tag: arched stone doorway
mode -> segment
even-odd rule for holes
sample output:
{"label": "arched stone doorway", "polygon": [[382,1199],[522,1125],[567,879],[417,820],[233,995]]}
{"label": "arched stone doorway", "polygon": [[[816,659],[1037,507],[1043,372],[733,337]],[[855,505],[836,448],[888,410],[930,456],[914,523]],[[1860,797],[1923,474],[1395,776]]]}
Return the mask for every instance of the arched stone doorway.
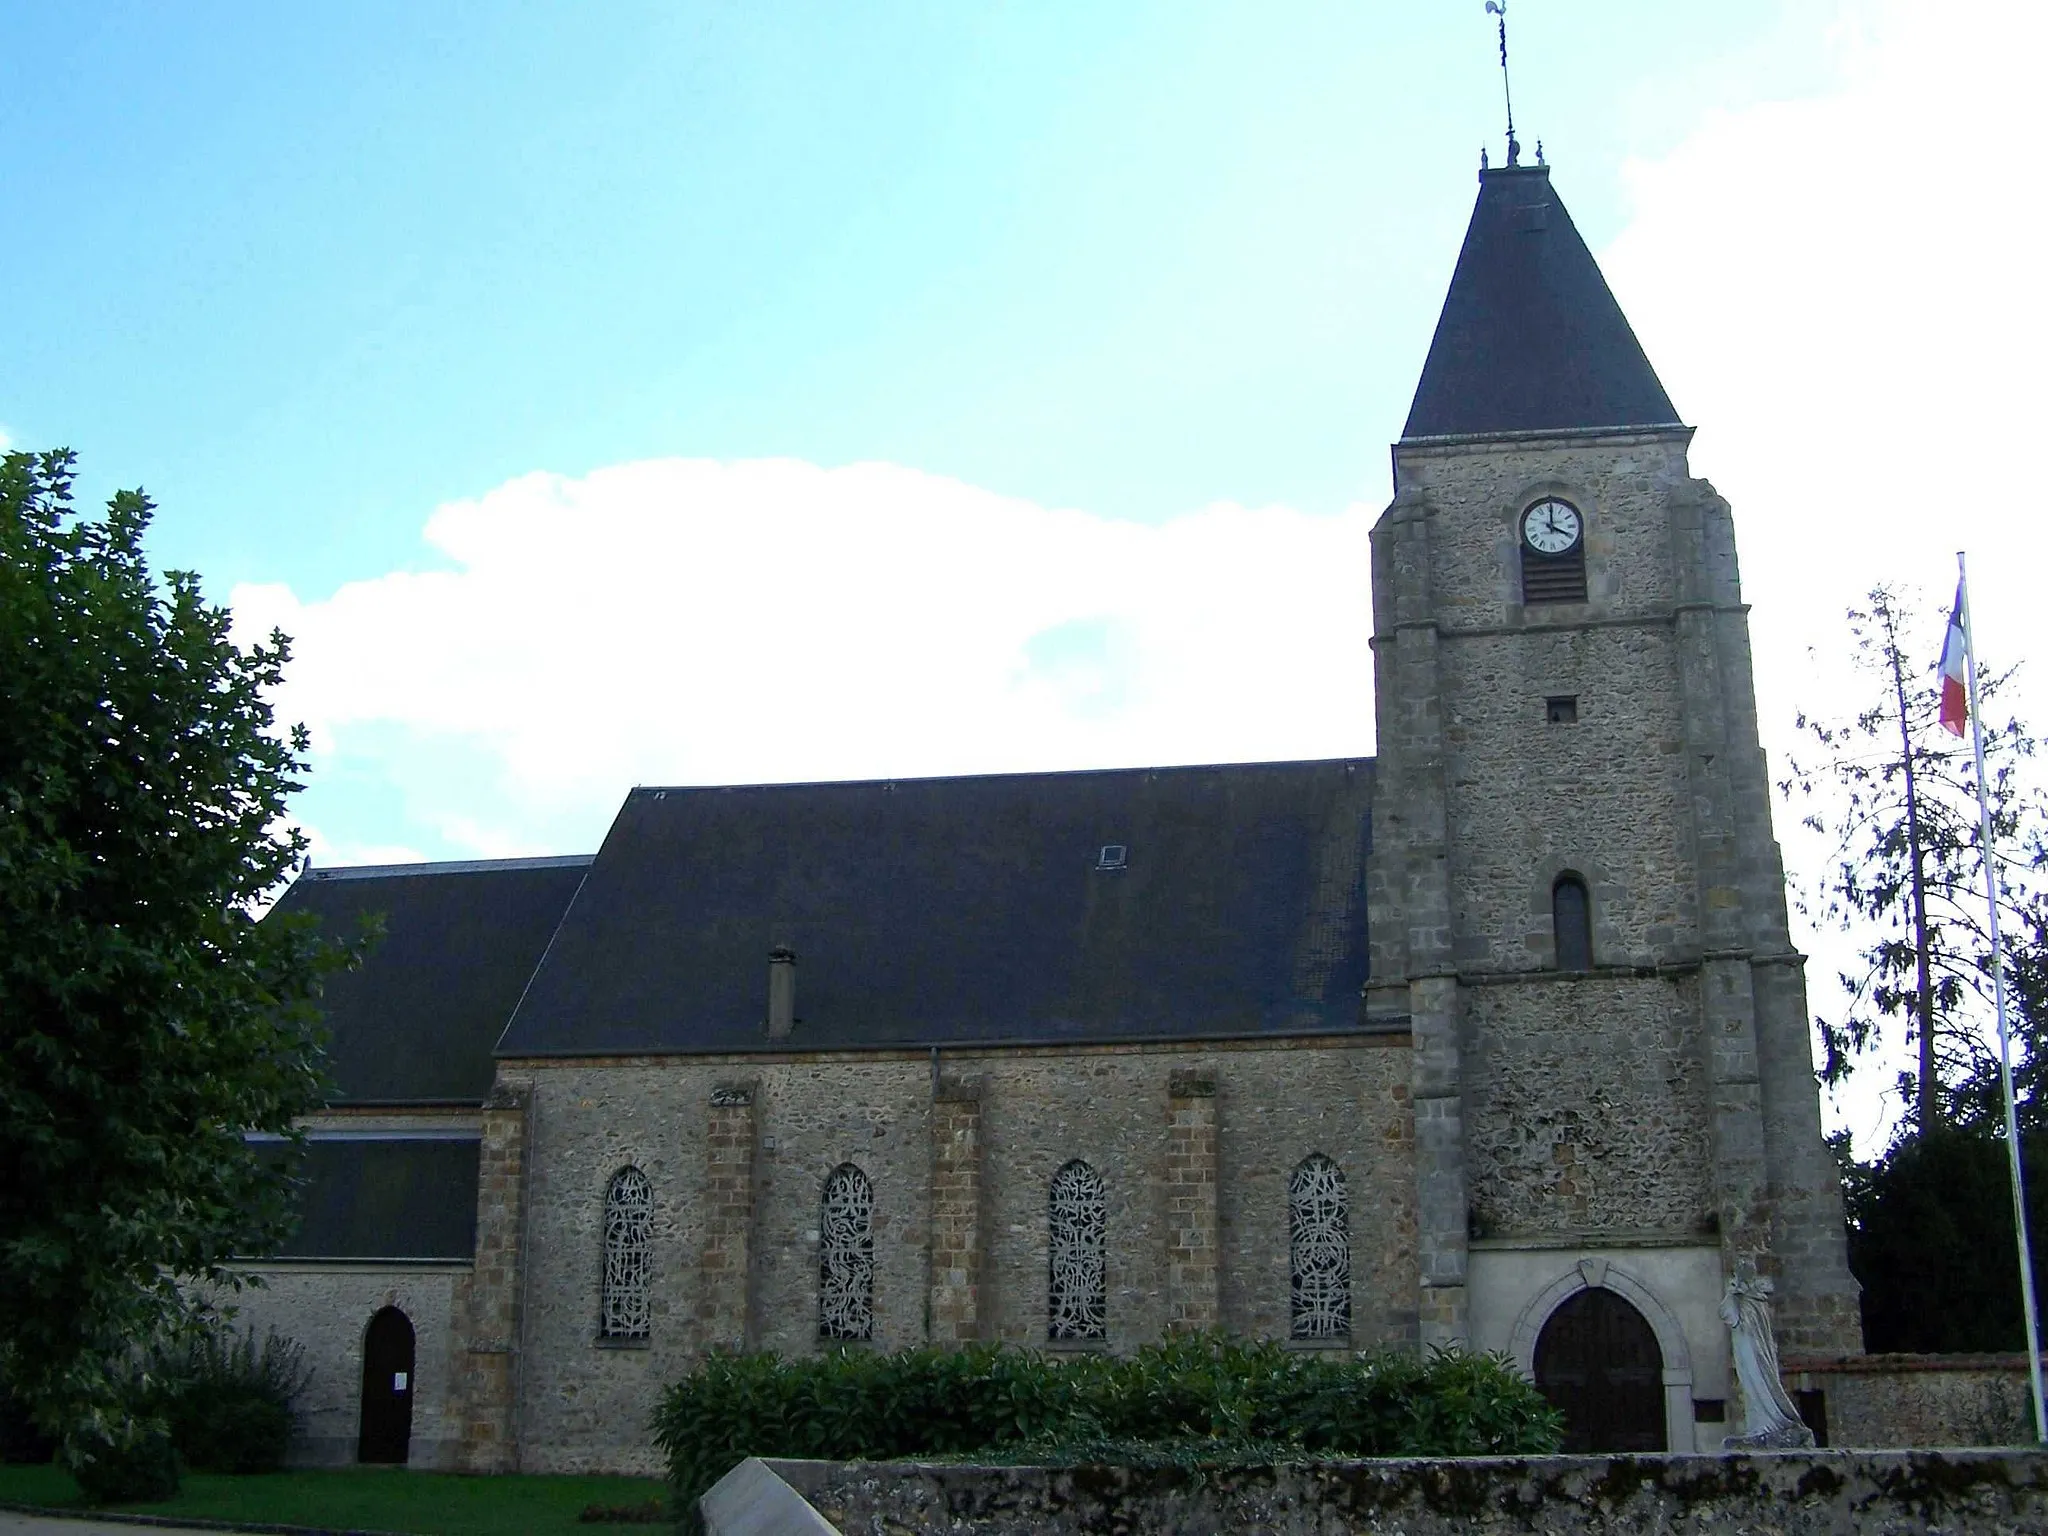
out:
{"label": "arched stone doorway", "polygon": [[384,1307],[373,1316],[365,1333],[358,1456],[362,1463],[404,1464],[408,1460],[415,1373],[415,1333],[407,1315],[396,1307]]}
{"label": "arched stone doorway", "polygon": [[1600,1285],[1577,1290],[1550,1314],[1535,1342],[1533,1372],[1539,1390],[1565,1417],[1564,1450],[1569,1453],[1661,1452],[1667,1449],[1664,1362],[1655,1331],[1642,1313],[1616,1292]]}

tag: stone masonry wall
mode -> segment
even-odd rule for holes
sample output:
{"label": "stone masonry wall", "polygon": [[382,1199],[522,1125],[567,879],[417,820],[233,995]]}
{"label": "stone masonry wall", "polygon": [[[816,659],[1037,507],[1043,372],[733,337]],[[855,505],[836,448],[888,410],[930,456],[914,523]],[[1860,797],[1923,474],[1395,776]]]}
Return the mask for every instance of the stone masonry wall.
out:
{"label": "stone masonry wall", "polygon": [[1216,1085],[1213,1077],[1194,1070],[1176,1070],[1169,1079],[1169,1124],[1164,1173],[1168,1254],[1169,1309],[1168,1330],[1177,1334],[1216,1328],[1219,1320],[1218,1187]]}
{"label": "stone masonry wall", "polygon": [[482,1112],[474,1267],[457,1295],[455,1399],[460,1419],[456,1469],[468,1472],[519,1471],[517,1408],[521,1362],[522,1266],[530,1156],[531,1091],[524,1083],[500,1080]]}
{"label": "stone masonry wall", "polygon": [[696,1313],[700,1345],[707,1350],[742,1351],[748,1347],[753,1327],[750,1312],[751,1245],[757,1141],[754,1112],[754,1085],[749,1081],[717,1084],[712,1090],[706,1110],[705,1159],[703,1195],[703,1235],[699,1250]]}
{"label": "stone masonry wall", "polygon": [[271,1330],[302,1344],[312,1375],[298,1406],[304,1422],[291,1454],[295,1464],[338,1465],[355,1461],[359,1434],[364,1334],[373,1315],[387,1305],[403,1310],[415,1330],[414,1395],[410,1465],[450,1471],[459,1465],[460,1422],[454,1354],[458,1291],[467,1287],[469,1266],[460,1264],[388,1266],[368,1264],[276,1262],[256,1269],[264,1284],[218,1300],[234,1309],[233,1326],[261,1337]]}
{"label": "stone masonry wall", "polygon": [[2034,1441],[2030,1380],[2024,1353],[2012,1355],[1885,1355],[1820,1358],[1785,1357],[1782,1361],[1784,1379],[1793,1392],[1821,1392],[1829,1444],[1847,1447],[2031,1446]]}
{"label": "stone masonry wall", "polygon": [[[1645,965],[1681,949],[1697,952],[1682,730],[1669,610],[1677,595],[1665,487],[1683,464],[1683,444],[1648,438],[1624,445],[1488,445],[1483,451],[1401,456],[1401,483],[1421,489],[1438,509],[1428,523],[1431,612],[1438,625],[1455,958],[1460,969],[1517,970],[1549,964],[1549,887],[1561,868],[1585,874],[1593,897],[1596,963]],[[1524,608],[1520,600],[1519,514],[1539,495],[1563,495],[1585,515],[1589,603]],[[1578,697],[1577,724],[1548,724],[1544,699],[1557,694]]]}
{"label": "stone masonry wall", "polygon": [[[1699,952],[1696,875],[1689,858],[1689,811],[1669,631],[1614,628],[1465,639],[1447,646],[1446,739],[1451,761],[1452,898],[1457,916],[1453,951],[1460,970],[1511,971],[1554,967],[1551,890],[1557,875],[1570,870],[1584,877],[1591,898],[1593,961],[1599,966],[1644,966]],[[1558,695],[1577,698],[1576,724],[1548,724],[1545,700]]]}
{"label": "stone masonry wall", "polygon": [[1286,1338],[1290,1329],[1289,1179],[1298,1163],[1319,1152],[1344,1169],[1348,1188],[1352,1281],[1352,1342],[1359,1347],[1414,1344],[1417,1337],[1414,1140],[1404,1048],[1375,1049],[1278,1051],[1261,1056],[1253,1083],[1243,1081],[1233,1057],[1218,1057],[1218,1214],[1221,1317],[1226,1328],[1251,1337]]}
{"label": "stone masonry wall", "polygon": [[931,1342],[945,1344],[969,1342],[981,1338],[981,1282],[984,1254],[982,1191],[981,1079],[965,1082],[955,1079],[940,1083],[933,1109],[932,1138],[931,1284],[929,1306]]}
{"label": "stone masonry wall", "polygon": [[[658,1470],[645,1428],[660,1389],[725,1336],[706,1319],[731,1316],[730,1301],[706,1309],[706,1244],[738,1224],[733,1212],[713,1220],[709,1176],[715,1093],[744,1077],[751,1085],[755,1157],[749,1238],[754,1346],[802,1354],[817,1349],[818,1201],[827,1174],[853,1161],[874,1183],[875,1348],[974,1336],[1045,1345],[1047,1195],[1053,1172],[1076,1156],[1092,1163],[1107,1183],[1108,1348],[1126,1350],[1163,1337],[1175,1315],[1173,1263],[1197,1261],[1206,1221],[1212,1259],[1183,1273],[1187,1320],[1285,1337],[1288,1312],[1286,1175],[1318,1151],[1345,1169],[1352,1209],[1354,1339],[1361,1345],[1414,1337],[1411,1129],[1404,1044],[1399,1036],[1343,1041],[1251,1043],[1200,1050],[1117,1047],[947,1053],[935,1102],[931,1062],[923,1055],[506,1063],[534,1088],[519,1431],[524,1471]],[[655,1188],[653,1330],[640,1348],[599,1347],[596,1334],[602,1200],[609,1178],[627,1162],[645,1171]],[[1175,1182],[1175,1155],[1220,1171],[1207,1182]],[[1172,1091],[1212,1081],[1213,1097]]]}
{"label": "stone masonry wall", "polygon": [[1603,976],[1465,988],[1467,1084],[1474,1231],[1484,1237],[1557,1237],[1565,1234],[1654,1233],[1665,1237],[1713,1232],[1714,1202],[1705,1072],[1700,1045],[1696,986],[1693,978],[1637,979]]}

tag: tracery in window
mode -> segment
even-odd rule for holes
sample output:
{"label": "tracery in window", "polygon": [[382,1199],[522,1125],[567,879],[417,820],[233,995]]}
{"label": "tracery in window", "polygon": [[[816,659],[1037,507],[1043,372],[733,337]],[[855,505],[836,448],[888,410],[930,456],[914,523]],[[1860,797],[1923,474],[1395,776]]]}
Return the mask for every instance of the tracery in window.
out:
{"label": "tracery in window", "polygon": [[1302,1160],[1290,1177],[1288,1190],[1291,1270],[1291,1336],[1298,1339],[1346,1338],[1350,1332],[1350,1262],[1348,1228],[1348,1195],[1344,1175],[1335,1163],[1319,1153]]}
{"label": "tracery in window", "polygon": [[1053,1340],[1106,1339],[1105,1187],[1099,1173],[1078,1159],[1062,1167],[1051,1182],[1048,1207],[1049,1247],[1048,1337]]}
{"label": "tracery in window", "polygon": [[873,1336],[874,1254],[872,1231],[873,1195],[871,1182],[859,1168],[849,1163],[834,1169],[825,1182],[820,1213],[820,1338],[863,1341]]}
{"label": "tracery in window", "polygon": [[651,1309],[650,1298],[653,1196],[650,1182],[640,1170],[629,1166],[615,1173],[605,1198],[600,1333],[605,1338],[642,1339],[649,1337]]}
{"label": "tracery in window", "polygon": [[1568,971],[1584,971],[1592,969],[1589,899],[1586,884],[1578,875],[1569,873],[1559,877],[1553,887],[1553,920],[1556,969]]}

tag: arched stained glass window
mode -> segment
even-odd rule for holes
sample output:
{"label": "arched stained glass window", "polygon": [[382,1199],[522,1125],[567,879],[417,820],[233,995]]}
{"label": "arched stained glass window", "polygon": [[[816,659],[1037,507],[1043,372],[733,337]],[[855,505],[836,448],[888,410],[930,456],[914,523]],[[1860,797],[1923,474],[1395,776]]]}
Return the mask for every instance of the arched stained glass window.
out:
{"label": "arched stained glass window", "polygon": [[820,1338],[842,1340],[868,1340],[873,1335],[874,1254],[872,1230],[873,1192],[869,1178],[850,1162],[834,1169],[825,1182],[820,1212]]}
{"label": "arched stained glass window", "polygon": [[1557,879],[1553,887],[1553,919],[1556,968],[1567,971],[1586,971],[1592,968],[1589,897],[1586,882],[1576,874],[1566,873]]}
{"label": "arched stained glass window", "polygon": [[604,1338],[643,1339],[650,1335],[650,1286],[652,1271],[651,1238],[653,1204],[651,1183],[639,1169],[630,1166],[619,1170],[611,1181],[605,1198],[600,1333]]}
{"label": "arched stained glass window", "polygon": [[1334,1161],[1315,1153],[1298,1164],[1288,1180],[1291,1284],[1291,1336],[1297,1339],[1334,1339],[1348,1337],[1351,1327],[1350,1294],[1351,1277],[1348,1226],[1348,1195],[1344,1175]]}
{"label": "arched stained glass window", "polygon": [[1105,1187],[1099,1173],[1078,1159],[1060,1168],[1051,1183],[1048,1208],[1049,1246],[1048,1337],[1053,1340],[1106,1339]]}

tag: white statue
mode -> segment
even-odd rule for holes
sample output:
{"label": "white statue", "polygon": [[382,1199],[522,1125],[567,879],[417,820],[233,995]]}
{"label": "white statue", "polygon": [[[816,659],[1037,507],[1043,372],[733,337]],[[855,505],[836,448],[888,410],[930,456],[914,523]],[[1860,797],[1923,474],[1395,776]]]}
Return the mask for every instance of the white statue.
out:
{"label": "white statue", "polygon": [[1816,1444],[1812,1431],[1802,1422],[1781,1381],[1771,1315],[1772,1281],[1757,1274],[1752,1261],[1740,1260],[1726,1287],[1719,1314],[1731,1331],[1734,1360],[1744,1403],[1744,1433],[1724,1439],[1723,1450],[1794,1449],[1811,1448]]}

